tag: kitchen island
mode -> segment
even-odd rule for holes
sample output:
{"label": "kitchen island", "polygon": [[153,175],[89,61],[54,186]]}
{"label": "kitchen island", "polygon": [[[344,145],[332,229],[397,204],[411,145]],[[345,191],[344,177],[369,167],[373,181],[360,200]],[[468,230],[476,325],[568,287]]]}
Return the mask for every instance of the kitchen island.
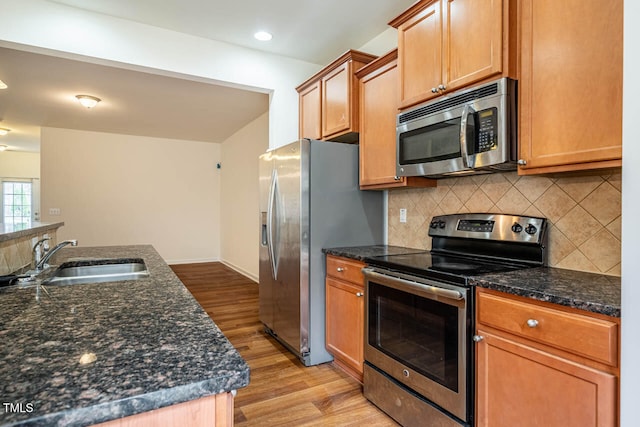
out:
{"label": "kitchen island", "polygon": [[[145,414],[161,413],[165,420],[177,416],[182,426],[199,417],[212,426],[233,424],[232,392],[249,384],[249,367],[152,246],[66,247],[52,259],[53,264],[80,258],[143,258],[150,276],[136,280],[88,284],[46,286],[38,292],[37,286],[0,289],[0,399],[3,405],[0,409],[0,426],[43,425],[86,426],[131,416],[143,425],[155,425],[154,417],[140,420]],[[189,408],[185,402],[199,402],[204,404]],[[203,416],[207,410],[213,417]]]}

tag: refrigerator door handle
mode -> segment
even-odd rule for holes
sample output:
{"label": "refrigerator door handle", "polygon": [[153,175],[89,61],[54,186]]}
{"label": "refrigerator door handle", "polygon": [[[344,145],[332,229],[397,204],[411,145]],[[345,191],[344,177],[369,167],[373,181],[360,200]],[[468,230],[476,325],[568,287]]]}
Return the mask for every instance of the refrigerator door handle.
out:
{"label": "refrigerator door handle", "polygon": [[271,269],[273,278],[277,280],[277,259],[273,242],[274,215],[277,189],[277,170],[273,170],[269,192],[269,199],[267,209],[267,245]]}

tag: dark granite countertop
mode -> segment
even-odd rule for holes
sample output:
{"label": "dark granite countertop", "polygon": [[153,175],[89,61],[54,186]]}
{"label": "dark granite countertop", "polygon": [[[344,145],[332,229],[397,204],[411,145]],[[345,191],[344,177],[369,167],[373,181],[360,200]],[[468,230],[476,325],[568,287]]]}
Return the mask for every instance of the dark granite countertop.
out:
{"label": "dark granite countertop", "polygon": [[16,239],[21,237],[44,232],[56,229],[64,225],[64,222],[50,223],[33,222],[26,227],[20,226],[14,226],[7,224],[0,223],[0,242]]}
{"label": "dark granite countertop", "polygon": [[[169,267],[151,246],[115,246],[90,248],[79,247],[62,249],[52,260],[55,264],[74,258],[143,258],[150,273],[149,277],[133,281],[51,286],[40,292],[40,302],[36,300],[36,287],[23,288],[13,287],[0,290],[0,401],[4,403],[0,411],[0,426],[86,426],[244,387],[249,383],[249,369],[246,363]],[[14,410],[7,409],[6,403],[13,404]]]}
{"label": "dark granite countertop", "polygon": [[[471,278],[469,283],[473,285],[539,300],[615,317],[620,317],[621,309],[621,282],[620,277],[547,267],[541,267],[498,273],[487,274]],[[358,260],[366,262],[368,257],[386,255],[406,254],[420,252],[425,250],[395,246],[379,245],[366,246],[333,248],[322,249],[324,253]]]}
{"label": "dark granite countertop", "polygon": [[615,317],[620,317],[621,311],[621,281],[620,277],[583,272],[549,267],[541,267],[501,273],[497,273],[474,277],[470,280],[471,284],[485,288],[492,289],[537,300],[544,301]]}
{"label": "dark granite countertop", "polygon": [[330,248],[323,248],[323,253],[330,255],[338,256],[353,259],[360,261],[365,261],[367,257],[389,255],[396,255],[421,252],[425,252],[425,249],[418,249],[387,245],[371,245],[367,246],[346,247]]}

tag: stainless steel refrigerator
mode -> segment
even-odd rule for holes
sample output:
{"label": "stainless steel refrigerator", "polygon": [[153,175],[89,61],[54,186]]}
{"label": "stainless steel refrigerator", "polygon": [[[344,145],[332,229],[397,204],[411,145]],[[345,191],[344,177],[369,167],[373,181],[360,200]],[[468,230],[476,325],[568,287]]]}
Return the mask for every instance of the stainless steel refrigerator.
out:
{"label": "stainless steel refrigerator", "polygon": [[332,361],[332,357],[325,349],[325,258],[321,248],[378,244],[382,243],[384,231],[383,194],[376,191],[360,192],[358,181],[358,145],[302,139],[264,154],[259,157],[260,215],[259,316],[266,330],[300,358],[306,366]]}

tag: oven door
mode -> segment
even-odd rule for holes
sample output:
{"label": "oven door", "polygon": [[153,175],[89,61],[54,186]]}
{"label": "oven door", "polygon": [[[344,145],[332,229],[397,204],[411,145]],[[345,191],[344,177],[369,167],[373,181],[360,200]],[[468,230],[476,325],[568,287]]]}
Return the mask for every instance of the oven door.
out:
{"label": "oven door", "polygon": [[465,422],[469,420],[472,407],[471,397],[472,347],[468,341],[471,336],[471,291],[466,288],[373,268],[365,268],[365,347],[364,352],[365,360],[406,386]]}

